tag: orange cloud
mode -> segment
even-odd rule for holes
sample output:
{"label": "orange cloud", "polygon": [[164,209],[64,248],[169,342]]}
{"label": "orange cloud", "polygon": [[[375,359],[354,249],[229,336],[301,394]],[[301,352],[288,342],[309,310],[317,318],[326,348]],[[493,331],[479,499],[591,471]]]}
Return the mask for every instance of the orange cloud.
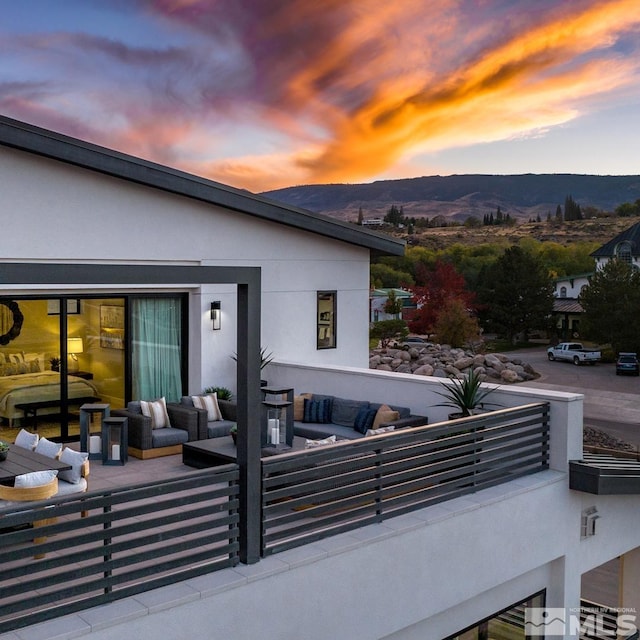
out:
{"label": "orange cloud", "polygon": [[564,15],[513,37],[505,43],[483,53],[473,62],[418,87],[414,75],[404,88],[401,81],[382,82],[375,95],[351,114],[344,114],[332,132],[332,139],[317,157],[299,162],[312,181],[327,182],[366,178],[379,174],[404,156],[421,151],[503,139],[529,131],[566,122],[580,114],[580,105],[597,94],[619,88],[637,78],[638,64],[634,59],[613,55],[596,60],[592,53],[600,55],[624,33],[640,26],[640,5],[634,0],[621,0],[616,2],[594,3],[578,15]]}

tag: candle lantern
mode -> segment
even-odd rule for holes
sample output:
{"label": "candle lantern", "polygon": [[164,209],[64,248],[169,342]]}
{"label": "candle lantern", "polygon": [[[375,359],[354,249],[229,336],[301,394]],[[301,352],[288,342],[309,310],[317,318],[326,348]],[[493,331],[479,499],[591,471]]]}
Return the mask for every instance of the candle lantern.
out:
{"label": "candle lantern", "polygon": [[110,413],[110,404],[87,403],[80,406],[80,451],[89,453],[89,460],[100,460],[102,457],[102,427],[104,419],[109,417]]}
{"label": "candle lantern", "polygon": [[291,411],[290,407],[292,403],[281,399],[267,399],[262,401],[263,411],[261,430],[261,443],[262,447],[291,448],[293,437],[289,435],[288,424]]}
{"label": "candle lantern", "polygon": [[103,465],[123,465],[127,462],[128,456],[128,439],[127,418],[123,417],[112,417],[103,419],[102,438],[102,461]]}

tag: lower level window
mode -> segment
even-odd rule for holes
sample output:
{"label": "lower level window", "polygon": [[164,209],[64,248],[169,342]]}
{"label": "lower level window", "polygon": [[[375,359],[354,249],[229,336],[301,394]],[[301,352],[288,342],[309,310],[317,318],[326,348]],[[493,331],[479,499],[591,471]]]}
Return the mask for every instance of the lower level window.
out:
{"label": "lower level window", "polygon": [[525,624],[528,608],[543,608],[545,604],[545,591],[536,594],[486,619],[479,622],[475,625],[446,638],[445,640],[527,640],[532,637],[526,633]]}

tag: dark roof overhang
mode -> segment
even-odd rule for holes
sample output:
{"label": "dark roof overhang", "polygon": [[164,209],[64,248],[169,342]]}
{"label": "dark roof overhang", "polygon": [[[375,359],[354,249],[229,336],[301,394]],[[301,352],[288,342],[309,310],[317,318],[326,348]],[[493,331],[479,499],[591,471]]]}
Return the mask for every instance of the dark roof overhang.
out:
{"label": "dark roof overhang", "polygon": [[222,207],[242,213],[369,249],[373,255],[404,255],[405,245],[403,241],[320,214],[274,201],[247,191],[235,188],[165,166],[63,135],[0,115],[0,145],[35,154],[115,177]]}

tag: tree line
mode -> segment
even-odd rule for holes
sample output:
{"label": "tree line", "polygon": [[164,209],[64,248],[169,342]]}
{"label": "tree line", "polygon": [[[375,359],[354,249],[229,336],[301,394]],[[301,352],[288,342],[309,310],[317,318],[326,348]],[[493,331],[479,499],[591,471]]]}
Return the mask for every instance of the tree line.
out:
{"label": "tree line", "polygon": [[[421,248],[409,248],[404,258],[386,257],[371,265],[372,286],[399,287],[410,290],[416,309],[405,309],[393,296],[384,310],[398,318],[373,324],[371,335],[384,343],[394,338],[401,338],[409,332],[435,337],[439,342],[460,346],[476,341],[482,333],[496,334],[512,342],[519,338],[526,340],[531,331],[543,330],[552,335],[556,329],[552,312],[556,276],[593,272],[595,264],[589,254],[598,247],[597,243],[579,243],[568,247],[525,239],[515,246],[491,245],[471,247],[456,245],[440,252]],[[581,320],[581,331],[585,339],[610,345],[615,352],[623,350],[640,352],[640,327],[634,320],[640,312],[640,271],[625,262],[613,259],[605,267],[594,274],[579,299],[584,310]],[[404,318],[399,321],[400,310]]]}
{"label": "tree line", "polygon": [[[416,228],[429,228],[466,225],[471,226],[515,225],[518,221],[498,206],[495,215],[491,212],[484,215],[481,222],[476,216],[470,216],[462,223],[456,220],[449,219],[444,216],[436,216],[432,218],[425,217],[405,216],[403,207],[392,204],[383,218],[384,223],[391,226],[406,228],[408,234],[412,234]],[[546,222],[555,224],[598,217],[628,217],[640,215],[640,198],[633,202],[626,202],[617,206],[613,212],[607,212],[592,206],[583,207],[574,200],[573,196],[570,194],[565,197],[564,206],[558,204],[553,216],[549,210],[546,217]],[[356,224],[362,225],[364,220],[364,212],[360,206]],[[530,217],[529,222],[543,222],[539,214],[534,221]]]}

